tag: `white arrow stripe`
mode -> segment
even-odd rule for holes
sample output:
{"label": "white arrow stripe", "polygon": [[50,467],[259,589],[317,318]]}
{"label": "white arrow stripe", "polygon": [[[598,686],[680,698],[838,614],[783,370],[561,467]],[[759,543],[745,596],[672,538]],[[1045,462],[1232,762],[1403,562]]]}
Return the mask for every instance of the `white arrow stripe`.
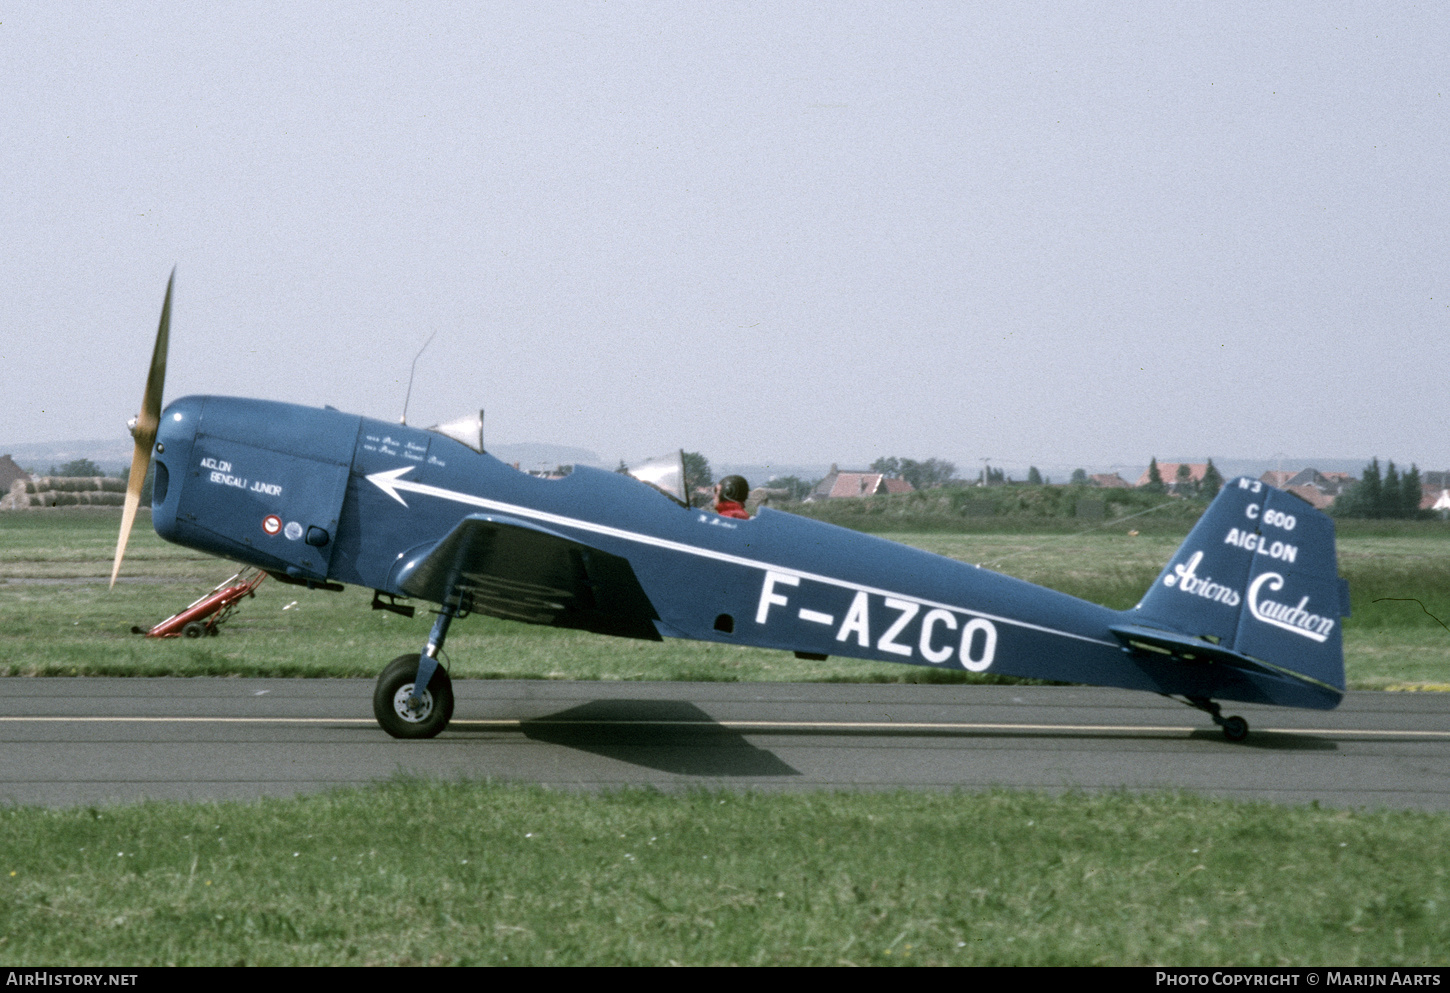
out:
{"label": "white arrow stripe", "polygon": [[415,467],[406,467],[368,475],[367,479],[401,504],[408,506],[397,491],[412,492],[548,523],[750,568],[780,572],[816,582],[884,597],[899,597],[933,608],[939,608],[1049,634],[1116,648],[1117,643],[945,603],[930,601],[897,592],[874,587],[661,538],[420,483],[399,478]]}

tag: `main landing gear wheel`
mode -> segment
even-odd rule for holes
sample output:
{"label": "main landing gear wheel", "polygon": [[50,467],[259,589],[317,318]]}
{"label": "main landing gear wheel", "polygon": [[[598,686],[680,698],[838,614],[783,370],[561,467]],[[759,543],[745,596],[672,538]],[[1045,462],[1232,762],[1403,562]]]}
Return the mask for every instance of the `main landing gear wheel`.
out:
{"label": "main landing gear wheel", "polygon": [[1226,739],[1232,742],[1241,742],[1245,740],[1248,734],[1248,722],[1240,716],[1231,716],[1223,719],[1220,727]]}
{"label": "main landing gear wheel", "polygon": [[439,734],[449,724],[454,708],[454,697],[449,676],[441,666],[435,670],[418,702],[411,699],[419,662],[419,653],[410,653],[398,657],[388,664],[378,678],[373,699],[374,714],[381,727],[390,735],[397,738],[430,738]]}

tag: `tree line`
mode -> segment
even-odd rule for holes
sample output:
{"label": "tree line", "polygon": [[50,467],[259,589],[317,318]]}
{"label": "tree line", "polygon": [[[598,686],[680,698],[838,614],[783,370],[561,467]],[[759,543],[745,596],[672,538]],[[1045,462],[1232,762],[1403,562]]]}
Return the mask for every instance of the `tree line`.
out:
{"label": "tree line", "polygon": [[1194,480],[1189,465],[1181,462],[1177,468],[1174,481],[1170,484],[1164,481],[1155,456],[1150,461],[1148,472],[1148,482],[1143,488],[1146,492],[1160,494],[1171,492],[1175,495],[1212,500],[1222,488],[1224,481],[1220,472],[1213,463],[1211,458],[1207,460],[1205,472],[1201,479]]}
{"label": "tree line", "polygon": [[1381,519],[1404,518],[1416,518],[1421,515],[1422,481],[1417,465],[1412,463],[1410,469],[1402,473],[1398,472],[1393,461],[1389,461],[1382,476],[1378,457],[1365,467],[1360,481],[1340,494],[1333,505],[1332,512],[1336,517]]}
{"label": "tree line", "polygon": [[956,468],[954,464],[948,461],[931,458],[921,462],[909,458],[886,457],[875,460],[869,468],[874,473],[879,473],[888,478],[896,478],[905,480],[916,490],[923,490],[943,485],[955,478]]}

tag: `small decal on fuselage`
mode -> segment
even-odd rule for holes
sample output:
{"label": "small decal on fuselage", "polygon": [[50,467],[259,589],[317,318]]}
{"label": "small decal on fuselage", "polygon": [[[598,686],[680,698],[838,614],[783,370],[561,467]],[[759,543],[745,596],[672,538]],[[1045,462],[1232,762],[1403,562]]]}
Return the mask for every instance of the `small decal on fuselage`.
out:
{"label": "small decal on fuselage", "polygon": [[227,461],[204,457],[199,463],[201,467],[211,470],[208,479],[213,484],[228,486],[253,492],[266,496],[278,497],[282,495],[283,489],[282,485],[253,480],[233,474],[233,464]]}
{"label": "small decal on fuselage", "polygon": [[268,515],[263,519],[262,526],[264,532],[270,536],[275,536],[281,532],[282,528],[282,520],[278,515]]}
{"label": "small decal on fuselage", "polygon": [[230,486],[241,489],[247,489],[249,481],[246,478],[219,471],[212,471],[209,477],[209,481],[214,484]]}
{"label": "small decal on fuselage", "polygon": [[303,534],[303,529],[299,522],[293,521],[288,521],[284,530],[285,537],[291,540],[299,540]]}

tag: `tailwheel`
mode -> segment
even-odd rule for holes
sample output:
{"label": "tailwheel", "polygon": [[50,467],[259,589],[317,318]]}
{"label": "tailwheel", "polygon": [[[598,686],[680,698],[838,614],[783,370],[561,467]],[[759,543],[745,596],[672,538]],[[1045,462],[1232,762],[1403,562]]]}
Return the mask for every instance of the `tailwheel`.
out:
{"label": "tailwheel", "polygon": [[454,708],[454,695],[448,673],[441,667],[435,668],[423,692],[415,700],[413,692],[419,666],[419,653],[410,653],[398,657],[388,664],[378,678],[373,699],[374,714],[382,729],[395,738],[430,738],[439,734],[449,724]]}
{"label": "tailwheel", "polygon": [[1193,697],[1185,697],[1184,701],[1190,706],[1209,714],[1214,722],[1220,727],[1226,739],[1231,742],[1242,742],[1247,738],[1249,727],[1248,722],[1240,716],[1224,717],[1221,712],[1221,705],[1207,698]]}

